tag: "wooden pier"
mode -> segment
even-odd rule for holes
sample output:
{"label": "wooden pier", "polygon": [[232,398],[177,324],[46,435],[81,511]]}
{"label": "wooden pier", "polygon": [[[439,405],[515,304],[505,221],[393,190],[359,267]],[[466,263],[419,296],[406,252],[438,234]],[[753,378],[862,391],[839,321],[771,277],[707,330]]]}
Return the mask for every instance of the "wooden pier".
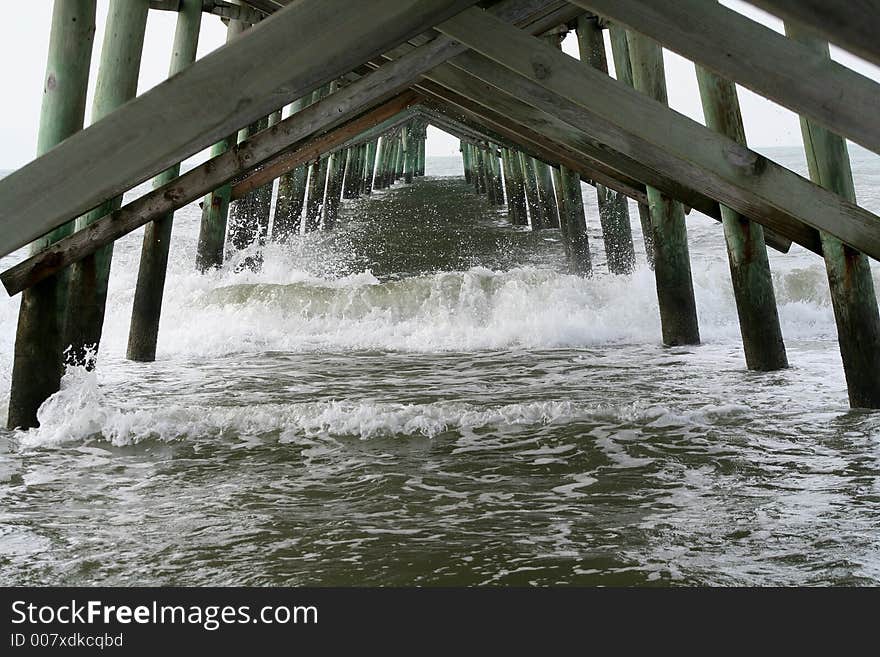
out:
{"label": "wooden pier", "polygon": [[[786,253],[794,242],[825,261],[851,407],[880,408],[880,317],[869,260],[880,258],[880,218],[857,204],[846,139],[880,153],[880,85],[831,59],[829,43],[880,65],[880,4],[871,2],[749,0],[785,21],[782,35],[712,0],[261,0],[112,0],[97,71],[90,71],[97,0],[55,0],[36,159],[0,181],[0,256],[27,247],[26,258],[0,275],[9,295],[22,294],[9,406],[8,427],[33,428],[41,403],[58,390],[66,363],[96,364],[115,240],[145,225],[127,354],[131,360],[154,361],[175,210],[200,200],[203,212],[195,268],[203,272],[222,266],[233,252],[270,241],[289,244],[308,231],[333,230],[342,203],[424,176],[427,127],[432,124],[459,139],[465,180],[516,225],[536,230],[559,230],[571,273],[593,277],[581,183],[595,186],[609,274],[628,276],[637,266],[629,201],[634,201],[655,279],[664,345],[692,345],[701,342],[688,247],[687,218],[693,209],[717,219],[724,234],[746,365],[752,371],[773,371],[789,366],[774,296],[767,247]],[[810,180],[749,149],[737,94],[737,83],[799,114]],[[139,96],[135,93],[149,11],[178,13],[168,81]],[[668,108],[663,47],[694,62],[706,126]],[[196,55],[203,20],[224,20],[228,43],[200,60]],[[153,190],[123,206],[123,193],[152,178]],[[570,31],[577,36],[580,60],[561,52],[561,41]],[[92,74],[98,83],[89,125],[85,130],[86,94]],[[208,148],[209,160],[184,172],[180,163]]]}

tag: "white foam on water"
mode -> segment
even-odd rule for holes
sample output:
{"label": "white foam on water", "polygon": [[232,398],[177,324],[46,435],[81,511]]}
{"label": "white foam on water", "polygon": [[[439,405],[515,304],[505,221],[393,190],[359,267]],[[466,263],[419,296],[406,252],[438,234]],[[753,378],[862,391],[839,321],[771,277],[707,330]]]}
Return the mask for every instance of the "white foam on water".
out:
{"label": "white foam on water", "polygon": [[[15,434],[19,449],[60,446],[92,439],[118,446],[134,445],[147,440],[171,442],[195,436],[225,436],[254,445],[253,439],[273,434],[270,439],[285,443],[337,436],[356,437],[362,439],[397,436],[432,438],[447,431],[467,432],[495,427],[532,427],[580,421],[603,423],[660,426],[707,425],[747,413],[749,408],[736,405],[708,406],[688,411],[674,411],[667,408],[636,403],[617,406],[558,401],[481,405],[464,402],[394,403],[366,400],[275,403],[234,406],[167,404],[150,408],[107,399],[98,381],[98,374],[81,367],[71,367],[63,378],[61,390],[44,403],[39,412],[40,428]],[[527,454],[553,454],[563,457],[573,446],[552,450],[529,450]],[[491,447],[491,440],[477,439],[482,449]]]}
{"label": "white foam on water", "polygon": [[[660,343],[660,325],[653,272],[643,264],[630,276],[597,275],[587,280],[550,269],[524,266],[500,272],[480,267],[381,281],[370,270],[332,274],[333,252],[322,251],[321,236],[308,236],[291,245],[270,245],[263,249],[263,267],[258,273],[237,266],[252,252],[240,253],[219,270],[202,275],[193,270],[200,212],[193,204],[177,213],[157,349],[159,360],[195,360],[258,352],[330,352],[372,350],[424,353],[489,350],[574,348]],[[186,433],[176,423],[188,423],[187,415],[173,416],[167,411],[126,412],[104,406],[95,397],[101,375],[94,379],[73,372],[65,381],[65,390],[42,410],[50,428],[34,439],[39,443],[52,443],[52,430],[79,438],[101,430],[112,436],[139,436],[149,430],[162,437]],[[826,340],[832,345],[836,333],[822,260],[795,247],[789,255],[770,253],[779,310],[785,340]],[[702,339],[710,343],[739,343],[739,329],[722,235],[717,223],[693,217],[688,222],[694,284]],[[102,357],[124,358],[143,231],[136,231],[116,243],[101,353]],[[20,296],[0,299],[0,416],[5,417]],[[415,427],[427,436],[440,430],[447,418],[401,411],[392,414],[405,434]],[[348,425],[337,426],[343,433],[370,434],[370,421],[347,411]],[[584,187],[591,225],[598,224],[594,209],[596,195]],[[594,259],[601,261],[601,239],[592,238]],[[77,418],[59,408],[78,406],[83,416]],[[22,257],[20,252],[2,260],[4,268]],[[638,222],[633,221],[635,242],[642,248]],[[336,429],[336,419],[327,426]]]}

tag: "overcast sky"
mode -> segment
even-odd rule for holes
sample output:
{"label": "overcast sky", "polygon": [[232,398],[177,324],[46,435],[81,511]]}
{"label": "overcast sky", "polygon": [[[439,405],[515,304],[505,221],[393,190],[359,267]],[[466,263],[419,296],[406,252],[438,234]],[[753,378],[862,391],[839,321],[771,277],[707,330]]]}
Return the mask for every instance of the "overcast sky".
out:
{"label": "overcast sky", "polygon": [[[0,169],[14,169],[34,158],[53,0],[29,0],[23,3],[15,3],[15,14],[0,41],[0,65],[7,94],[0,110],[0,142],[4,144],[0,157]],[[749,143],[755,147],[800,145],[800,131],[794,114],[740,87],[740,99]],[[167,75],[176,17],[172,12],[150,11],[140,77],[139,94],[161,82]],[[693,64],[682,58],[666,51],[665,58],[670,106],[702,123],[703,119]],[[199,57],[224,44],[226,28],[218,17],[205,15],[203,20]],[[428,155],[452,155],[458,151],[458,141],[435,128],[429,131]],[[782,22],[739,0],[725,0],[725,4],[781,32]],[[834,59],[880,82],[880,69],[833,48]],[[92,74],[93,89],[109,0],[98,0],[98,15]],[[577,43],[574,35],[569,35],[564,44],[565,51],[577,57]],[[614,69],[609,49],[609,65]]]}

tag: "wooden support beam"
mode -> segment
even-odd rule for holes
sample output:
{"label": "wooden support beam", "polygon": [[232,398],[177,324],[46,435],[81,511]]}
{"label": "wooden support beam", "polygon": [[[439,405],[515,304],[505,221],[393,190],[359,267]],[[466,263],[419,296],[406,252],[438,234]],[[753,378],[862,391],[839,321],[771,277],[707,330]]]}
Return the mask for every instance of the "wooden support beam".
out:
{"label": "wooden support beam", "polygon": [[[615,71],[618,81],[628,86],[633,87],[632,67],[626,31],[623,27],[612,23],[608,27],[610,43],[615,66]],[[654,246],[650,220],[650,212],[646,202],[639,201],[638,206],[638,211],[647,261],[650,269],[654,271]],[[769,230],[768,235],[768,243],[772,243],[774,234]],[[787,247],[780,249],[786,253],[792,242],[789,239]],[[720,221],[720,205],[717,218]]]}
{"label": "wooden support beam", "polygon": [[[654,244],[654,270],[663,339],[664,344],[669,346],[696,344],[700,343],[699,327],[691,271],[685,214],[682,204],[650,186],[647,188],[648,202]],[[662,104],[667,105],[667,92],[662,48],[657,42],[644,35],[629,30],[627,35],[631,58],[634,88]]]}
{"label": "wooden support beam", "polygon": [[[303,207],[306,188],[307,168],[303,165],[288,170],[279,178],[278,191],[272,230],[272,239],[276,241],[285,241],[298,232]],[[297,99],[290,107],[290,116],[299,112],[311,102],[311,93],[305,98]]]}
{"label": "wooden support beam", "polygon": [[[596,185],[597,200],[608,269],[613,274],[629,274],[635,269],[635,257],[628,205],[626,197],[601,185]],[[581,61],[606,74],[608,70],[603,31],[596,16],[580,16],[577,23],[577,36]]]}
{"label": "wooden support beam", "polygon": [[[60,275],[49,278],[24,292],[20,306],[14,350],[7,421],[7,427],[27,429],[38,426],[37,411],[44,401],[59,390],[61,378],[64,372],[63,353],[66,346],[63,335],[67,290],[67,276]],[[37,154],[45,153],[62,141],[83,128],[96,20],[96,0],[70,0],[54,4],[38,135]],[[69,234],[74,226],[69,224],[54,231],[30,246],[29,251],[32,255]]]}
{"label": "wooden support beam", "polygon": [[[33,162],[0,181],[0,256],[8,253],[183,160],[254,121],[473,4],[476,0],[371,0],[369,5],[342,0],[305,0],[292,4],[233,43],[217,50],[173,78],[146,93]],[[53,195],[44,194],[46,182],[52,181]],[[273,61],[273,66],[253,66],[253,62]],[[342,14],[349,18],[342,24],[337,20]]]}
{"label": "wooden support beam", "polygon": [[[182,0],[149,0],[149,9],[153,10],[170,11],[178,12],[181,8]],[[203,0],[199,0],[200,3]],[[202,10],[200,7],[200,13]]]}
{"label": "wooden support beam", "polygon": [[[647,198],[641,184],[647,181],[687,205],[719,220],[721,216],[718,203],[669,177],[663,168],[651,169],[638,161],[611,150],[607,146],[546,113],[529,106],[520,100],[516,90],[508,96],[500,95],[470,74],[475,66],[487,67],[484,59],[471,53],[466,53],[451,60],[452,66],[439,66],[428,74],[427,80],[419,83],[418,88],[434,98],[450,99],[449,90],[454,89],[455,104],[475,111],[474,100],[482,105],[476,113],[490,114],[509,124],[509,117],[515,117],[521,134],[537,135],[531,126],[538,127],[545,137],[551,134],[555,143],[549,154],[540,156],[543,161],[560,162],[560,144],[575,145],[580,154],[574,156],[578,163],[575,167],[570,159],[565,164],[576,171],[586,180],[599,183],[644,203]],[[793,239],[807,248],[819,252],[821,248],[816,231],[796,221],[782,224],[785,237],[781,237],[771,230],[767,231],[768,244],[783,252],[787,251]],[[505,76],[506,70],[494,65],[493,82],[495,88],[504,87],[506,83],[497,81]],[[552,186],[547,171],[541,170],[545,199],[551,195]],[[543,219],[533,213],[533,226],[543,227]],[[402,46],[396,52],[406,52],[407,46]],[[556,226],[554,204],[552,216]],[[515,77],[508,73],[507,78]]]}
{"label": "wooden support beam", "polygon": [[560,166],[558,172],[562,194],[556,198],[564,199],[559,204],[560,226],[565,225],[569,250],[569,262],[573,273],[580,276],[589,276],[592,272],[592,263],[580,180],[576,173],[564,166]]}
{"label": "wooden support beam", "polygon": [[368,143],[366,166],[364,171],[363,190],[364,195],[371,195],[373,189],[379,141],[377,138]]}
{"label": "wooden support beam", "polygon": [[880,28],[880,1],[871,0],[747,0],[752,4],[762,8],[784,19],[798,23],[825,37],[829,41],[880,66],[880,44],[877,39]]}
{"label": "wooden support beam", "polygon": [[[243,197],[253,190],[268,183],[294,169],[299,168],[303,163],[299,147],[295,152],[283,152],[236,180],[232,187],[231,197],[234,199]],[[353,133],[347,128],[348,139],[342,142],[338,141],[338,135],[334,133],[333,138],[325,141],[314,141],[326,147],[324,151],[315,152],[311,158],[304,162],[311,162],[323,156],[328,155],[345,146],[358,144],[363,139],[370,139],[375,134],[399,127],[412,117],[411,104],[418,102],[418,96],[411,94],[405,94],[406,102],[401,110],[390,118],[369,125],[358,133]]]}
{"label": "wooden support beam", "polygon": [[[728,259],[747,367],[751,370],[772,371],[789,367],[779,321],[772,279],[762,226],[749,220],[729,208],[722,206],[723,224]],[[707,126],[731,138],[743,145],[747,143],[735,84],[718,76],[704,68],[697,66],[697,77]]]}
{"label": "wooden support beam", "polygon": [[[634,199],[647,202],[644,186],[636,180],[627,178],[613,171],[606,176],[604,166],[599,162],[586,158],[579,152],[534,130],[529,126],[536,125],[527,118],[517,117],[515,122],[504,104],[508,101],[519,102],[503,95],[496,94],[484,100],[484,104],[431,82],[423,81],[418,87],[431,95],[431,102],[447,114],[465,118],[486,126],[506,138],[526,155],[527,165],[536,184],[535,160],[541,159],[545,162],[563,162],[570,168],[578,172],[584,181],[600,181]],[[530,194],[529,199],[539,203],[536,211],[530,206],[532,224],[542,221],[543,212],[535,188],[534,195]],[[500,104],[503,113],[489,108],[496,103]],[[479,98],[479,93],[473,97]]]}
{"label": "wooden support beam", "polygon": [[[187,172],[168,184],[152,191],[123,207],[114,213],[25,260],[0,275],[8,292],[14,294],[81,259],[94,250],[134,230],[153,218],[179,208],[201,197],[207,189],[215,189],[252,168],[248,163],[259,160],[261,151],[277,147],[278,137],[270,131],[264,131],[215,158]],[[314,138],[314,125],[322,119],[329,124],[337,115],[333,108],[316,106],[303,111],[297,122],[284,121],[276,127],[289,131],[285,143],[292,137],[293,148],[288,145],[287,159],[293,166],[310,161],[382,120],[394,115],[419,99],[412,92],[405,92],[342,126]]]}
{"label": "wooden support beam", "polygon": [[675,52],[796,112],[805,115],[832,130],[872,150],[880,152],[880,122],[866,120],[880,105],[880,85],[864,76],[833,61],[819,56],[802,45],[714,1],[700,0],[667,0],[661,3],[651,0],[572,0],[577,4],[651,37]]}
{"label": "wooden support beam", "polygon": [[[314,154],[311,160],[337,153],[349,147],[358,147],[368,140],[375,139],[376,135],[397,129],[410,121],[413,115],[412,107],[408,107],[393,116],[341,142],[334,137],[332,141],[319,143],[326,146],[326,150]],[[299,167],[300,156],[292,157],[292,153],[285,153],[283,159],[273,160],[271,164],[252,171],[237,181],[233,186],[232,197],[244,196],[265,180],[270,180],[272,176],[293,166]]]}
{"label": "wooden support beam", "polygon": [[[133,305],[126,357],[134,361],[151,362],[155,359],[172,229],[174,213],[170,213],[147,224],[145,228]],[[178,16],[169,70],[169,77],[176,75],[192,64],[196,59],[202,16],[201,0],[183,0]],[[153,187],[161,187],[177,177],[181,171],[179,163],[153,180]]]}
{"label": "wooden support beam", "polygon": [[469,10],[459,17],[440,24],[439,29],[517,73],[522,81],[519,94],[545,111],[565,118],[573,126],[583,126],[611,148],[638,158],[658,169],[665,168],[678,179],[689,180],[693,187],[756,221],[775,228],[793,222],[829,232],[848,244],[876,258],[880,257],[880,218],[851,202],[823,189],[764,157],[617,82],[482,12]]}
{"label": "wooden support beam", "polygon": [[[99,123],[136,96],[149,7],[147,0],[111,0],[105,29],[92,112],[93,121]],[[113,244],[108,244],[77,263],[70,271],[70,276],[65,333],[69,345],[68,360],[91,367],[98,351],[102,333],[113,250]],[[75,221],[78,232],[121,206],[121,195],[105,200],[96,208]],[[64,148],[66,144],[86,134],[82,131],[40,159],[45,160]],[[88,175],[81,171],[77,175],[68,177],[88,179]],[[99,167],[101,163],[89,163]]]}
{"label": "wooden support beam", "polygon": [[[854,408],[880,408],[880,316],[870,263],[865,255],[851,248],[823,230],[821,234],[825,262],[850,404]],[[843,138],[805,118],[801,118],[801,126],[810,176],[813,181],[855,203],[856,195],[846,142]],[[786,23],[786,33],[821,56],[830,57],[829,44],[797,24]]]}

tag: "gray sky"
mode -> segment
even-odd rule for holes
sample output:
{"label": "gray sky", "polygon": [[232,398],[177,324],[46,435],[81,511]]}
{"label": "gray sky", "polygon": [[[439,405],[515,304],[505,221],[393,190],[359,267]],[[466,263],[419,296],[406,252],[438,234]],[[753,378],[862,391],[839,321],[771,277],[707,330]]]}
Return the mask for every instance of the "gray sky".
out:
{"label": "gray sky", "polygon": [[[0,110],[0,139],[4,145],[0,158],[0,169],[15,169],[34,158],[52,7],[52,0],[30,0],[25,3],[15,3],[15,17],[0,43],[4,87],[10,91]],[[740,87],[740,98],[749,144],[759,147],[800,145],[800,133],[796,115]],[[139,88],[140,94],[166,78],[176,18],[172,12],[150,11]],[[665,56],[670,106],[702,123],[703,119],[693,64],[666,50]],[[225,42],[225,27],[217,16],[204,16],[199,51],[200,58]],[[457,153],[459,141],[433,128],[429,133],[427,149],[429,155],[451,155]],[[725,0],[724,4],[782,32],[782,24],[777,19],[739,0]],[[832,49],[833,58],[875,80],[880,81],[880,69],[836,49]],[[98,27],[93,63],[92,83],[93,87],[109,0],[98,0]],[[577,41],[570,34],[563,45],[566,52],[577,57]],[[13,4],[13,0],[3,0],[6,6]],[[609,65],[613,68],[609,50]]]}

